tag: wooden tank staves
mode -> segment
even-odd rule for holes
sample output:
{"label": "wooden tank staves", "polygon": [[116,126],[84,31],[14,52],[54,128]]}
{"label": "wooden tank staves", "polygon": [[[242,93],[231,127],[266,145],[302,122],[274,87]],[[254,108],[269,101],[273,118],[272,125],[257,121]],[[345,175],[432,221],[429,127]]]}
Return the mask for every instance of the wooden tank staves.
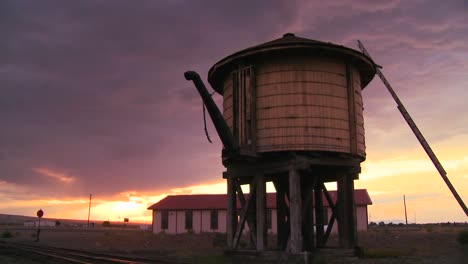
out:
{"label": "wooden tank staves", "polygon": [[375,72],[374,64],[368,57],[354,50],[333,44],[295,37],[291,34],[285,34],[282,38],[238,52],[222,60],[213,66],[209,73],[209,81],[217,92],[223,95],[223,116],[244,153],[265,153],[281,151],[320,151],[346,153],[365,159],[365,150],[363,108],[361,90],[369,83]]}

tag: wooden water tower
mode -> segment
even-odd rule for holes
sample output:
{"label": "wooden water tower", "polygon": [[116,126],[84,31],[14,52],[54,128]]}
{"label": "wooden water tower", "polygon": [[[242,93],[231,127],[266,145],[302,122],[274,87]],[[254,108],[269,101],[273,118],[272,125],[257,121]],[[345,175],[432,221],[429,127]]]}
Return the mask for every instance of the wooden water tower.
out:
{"label": "wooden water tower", "polygon": [[[221,60],[210,69],[208,80],[216,92],[223,96],[223,114],[219,111],[198,75],[194,72],[185,72],[186,80],[193,80],[202,97],[224,146],[222,157],[226,170],[222,175],[227,181],[228,202],[227,207],[227,231],[228,247],[237,249],[245,224],[249,227],[251,240],[258,251],[266,250],[267,219],[266,214],[266,182],[273,181],[277,194],[277,248],[294,253],[309,251],[325,246],[333,224],[337,222],[341,248],[352,248],[357,244],[354,202],[354,183],[360,172],[360,163],[366,159],[361,90],[371,81],[376,71],[374,62],[367,56],[357,51],[342,46],[298,37],[288,32],[281,38],[237,52]],[[336,204],[327,192],[324,182],[336,182],[338,196]],[[332,209],[331,217],[325,221],[323,203],[324,197]],[[245,184],[250,184],[250,192],[245,196],[241,188]],[[238,213],[238,202],[241,209]]]}

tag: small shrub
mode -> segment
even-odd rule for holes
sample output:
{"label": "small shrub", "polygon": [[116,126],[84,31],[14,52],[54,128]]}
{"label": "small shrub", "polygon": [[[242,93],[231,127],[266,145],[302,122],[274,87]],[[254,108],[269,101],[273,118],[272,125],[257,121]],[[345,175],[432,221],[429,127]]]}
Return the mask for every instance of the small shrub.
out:
{"label": "small shrub", "polygon": [[61,222],[58,220],[55,221],[55,226],[57,226],[57,227],[61,225]]}
{"label": "small shrub", "polygon": [[227,238],[226,234],[218,233],[216,233],[213,238],[213,242],[212,240],[213,247],[222,247],[220,248],[226,247],[227,243]]}
{"label": "small shrub", "polygon": [[463,245],[468,245],[468,230],[464,230],[462,231],[458,234],[457,239],[458,243],[459,243]]}
{"label": "small shrub", "polygon": [[242,250],[243,249],[247,248],[248,244],[246,241],[242,240],[240,241],[239,242],[239,246]]}
{"label": "small shrub", "polygon": [[362,257],[367,258],[373,259],[388,258],[397,258],[403,256],[408,255],[408,252],[404,252],[403,250],[394,249],[386,248],[369,248],[367,249],[363,249],[361,253],[362,253]]}
{"label": "small shrub", "polygon": [[1,238],[9,238],[13,237],[12,233],[8,231],[4,231],[1,235]]}
{"label": "small shrub", "polygon": [[193,261],[193,263],[215,264],[221,263],[225,263],[226,261],[225,257],[222,255],[199,255],[197,256],[192,256],[191,258]]}
{"label": "small shrub", "polygon": [[110,227],[111,225],[110,221],[104,221],[102,224],[103,227]]}

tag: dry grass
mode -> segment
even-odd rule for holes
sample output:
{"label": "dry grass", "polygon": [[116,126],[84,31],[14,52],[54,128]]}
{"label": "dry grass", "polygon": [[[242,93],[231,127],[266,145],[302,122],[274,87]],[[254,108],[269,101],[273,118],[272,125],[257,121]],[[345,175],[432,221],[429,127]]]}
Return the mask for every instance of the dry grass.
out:
{"label": "dry grass", "polygon": [[[225,260],[223,256],[225,235],[215,233],[197,234],[168,235],[162,234],[154,235],[149,231],[142,231],[134,229],[114,228],[79,229],[59,228],[42,229],[39,244],[44,245],[103,253],[145,257],[175,256],[182,259],[189,259],[195,263],[221,263]],[[453,264],[468,264],[468,247],[457,242],[457,238],[465,227],[445,227],[434,225],[429,228],[425,227],[408,228],[404,227],[379,227],[373,228],[366,232],[359,234],[359,243],[363,250],[364,258],[352,263],[377,264],[401,263],[416,264],[430,263]],[[13,237],[4,237],[0,240],[31,243],[35,238],[36,230],[32,228],[16,227],[0,227],[0,233],[9,232]]]}
{"label": "dry grass", "polygon": [[[360,245],[363,249],[365,258],[380,259],[395,259],[393,263],[427,263],[468,264],[468,255],[467,248],[460,245],[457,241],[457,235],[467,227],[454,226],[426,225],[418,227],[380,227],[374,228],[365,233],[361,233],[359,237]],[[371,262],[375,264],[380,262]]]}
{"label": "dry grass", "polygon": [[[222,255],[223,249],[219,244],[220,234],[210,233],[198,235],[197,234],[167,235],[154,235],[149,231],[143,231],[134,229],[116,228],[83,229],[71,228],[42,228],[40,235],[40,241],[36,244],[48,246],[117,255],[130,256],[136,256],[148,258],[166,256],[175,256],[182,259],[189,258],[194,258],[206,256],[217,256]],[[14,235],[10,238],[0,238],[0,240],[25,243],[35,243],[36,233],[36,229],[32,228],[16,228],[8,227],[8,232]],[[0,227],[0,232],[2,232],[2,227]]]}

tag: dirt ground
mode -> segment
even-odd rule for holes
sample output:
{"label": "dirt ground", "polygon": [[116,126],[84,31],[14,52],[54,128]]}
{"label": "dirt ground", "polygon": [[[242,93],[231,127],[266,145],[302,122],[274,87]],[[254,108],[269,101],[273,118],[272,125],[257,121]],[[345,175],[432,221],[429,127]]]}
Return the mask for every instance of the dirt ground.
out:
{"label": "dirt ground", "polygon": [[[225,243],[225,236],[221,234],[208,233],[204,234],[167,235],[163,234],[155,235],[148,231],[143,231],[135,229],[111,228],[80,229],[76,228],[45,228],[41,230],[39,242],[34,242],[36,231],[32,228],[5,226],[0,226],[0,240],[14,242],[29,243],[41,245],[118,255],[148,258],[170,256],[196,263],[221,263],[226,260],[223,255]],[[408,227],[375,227],[366,232],[359,233],[359,242],[362,258],[345,259],[342,263],[338,260],[322,260],[321,263],[340,263],[385,264],[396,263],[419,264],[433,263],[450,264],[468,264],[468,246],[459,244],[456,239],[459,232],[468,228],[467,226],[436,226]],[[336,243],[336,238],[331,238],[331,244]],[[7,231],[12,237],[3,236]]]}
{"label": "dirt ground", "polygon": [[365,258],[360,263],[393,263],[424,264],[428,263],[447,264],[468,264],[468,245],[462,245],[457,242],[457,236],[463,230],[468,230],[468,226],[457,226],[426,225],[417,227],[379,227],[371,228],[368,232],[364,232],[359,235],[359,244],[363,249],[363,254]]}

